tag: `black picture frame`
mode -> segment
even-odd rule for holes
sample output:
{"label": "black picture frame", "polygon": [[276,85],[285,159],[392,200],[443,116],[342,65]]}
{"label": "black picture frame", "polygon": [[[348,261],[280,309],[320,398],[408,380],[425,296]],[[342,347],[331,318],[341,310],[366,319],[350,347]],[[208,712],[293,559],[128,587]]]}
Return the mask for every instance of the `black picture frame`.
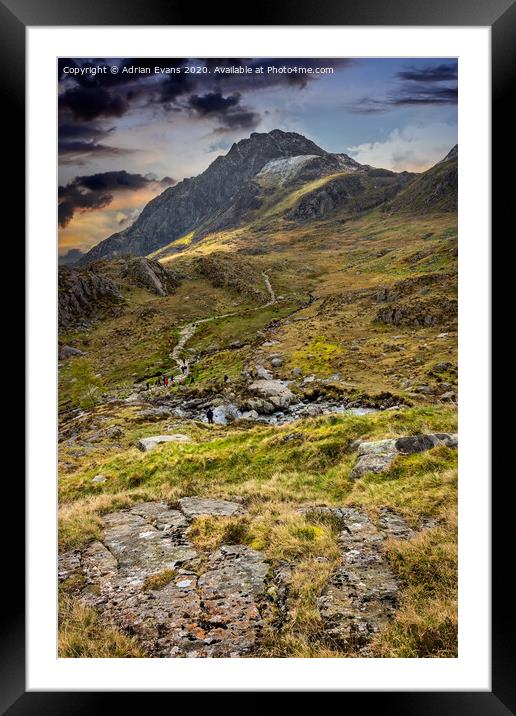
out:
{"label": "black picture frame", "polygon": [[[9,143],[15,154],[15,161],[10,163],[8,195],[17,186],[18,201],[22,201],[19,187],[24,186],[24,163],[23,158],[25,111],[25,31],[28,26],[119,25],[204,25],[335,25],[490,26],[492,34],[492,124],[494,141],[492,151],[493,181],[492,198],[493,234],[500,233],[504,214],[512,204],[513,182],[504,180],[504,168],[513,166],[514,144],[514,85],[512,79],[516,56],[516,4],[514,0],[400,0],[369,0],[314,3],[306,0],[280,5],[270,0],[244,7],[233,0],[200,8],[170,0],[116,0],[89,2],[82,0],[0,0],[0,87],[9,123]],[[505,497],[506,486],[493,480],[492,558],[493,570],[492,616],[492,690],[472,692],[346,692],[343,708],[362,708],[400,716],[431,715],[500,716],[516,712],[516,674],[514,670],[514,642],[513,595],[507,584],[511,559],[507,549],[512,537],[512,503]],[[0,705],[2,712],[15,716],[23,714],[90,714],[110,708],[119,709],[127,704],[133,709],[148,703],[149,694],[110,692],[26,692],[25,679],[24,544],[19,536],[16,541],[3,550],[3,574],[8,575],[4,595],[8,601],[2,610],[2,629],[0,647]],[[20,475],[19,481],[10,480],[10,512],[16,505],[18,524],[22,523],[24,510],[24,485]],[[500,378],[494,378],[492,388],[494,395]],[[151,694],[169,699],[175,694]],[[16,215],[24,217],[21,205]],[[202,13],[203,23],[194,22]]]}

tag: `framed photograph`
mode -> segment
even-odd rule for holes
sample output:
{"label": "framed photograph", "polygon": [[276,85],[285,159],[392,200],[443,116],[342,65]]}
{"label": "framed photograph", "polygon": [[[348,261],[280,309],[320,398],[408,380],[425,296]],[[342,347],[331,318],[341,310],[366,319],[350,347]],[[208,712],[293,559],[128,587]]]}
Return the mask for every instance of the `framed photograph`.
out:
{"label": "framed photograph", "polygon": [[27,487],[9,484],[9,503],[25,508],[26,546],[14,539],[8,555],[12,599],[3,633],[2,708],[7,713],[90,713],[123,692],[341,691],[395,714],[504,714],[516,709],[508,590],[500,583],[507,566],[493,572],[502,587],[491,594],[492,546],[502,556],[509,538],[501,504],[491,505],[491,219],[509,203],[507,183],[491,184],[493,129],[509,137],[516,6],[508,0],[456,6],[401,2],[394,8],[371,2],[351,7],[252,8],[250,17],[207,9],[204,25],[190,24],[194,12],[159,2],[112,2],[107,6],[1,0],[2,83],[12,117],[5,135],[18,156],[12,174],[23,172],[18,152],[26,145],[27,380]]}

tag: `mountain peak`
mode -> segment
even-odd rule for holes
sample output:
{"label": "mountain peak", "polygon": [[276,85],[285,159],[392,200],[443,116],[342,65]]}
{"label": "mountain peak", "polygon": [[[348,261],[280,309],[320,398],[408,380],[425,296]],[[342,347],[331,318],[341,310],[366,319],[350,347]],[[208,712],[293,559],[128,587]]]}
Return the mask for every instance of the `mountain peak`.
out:
{"label": "mountain peak", "polygon": [[227,154],[217,157],[202,174],[174,185],[148,203],[134,223],[124,231],[114,234],[98,244],[85,255],[81,263],[88,263],[103,257],[130,253],[138,255],[145,255],[193,231],[210,219],[226,211],[244,187],[249,186],[265,165],[273,160],[286,159],[308,155],[323,158],[333,156],[299,133],[283,131],[277,128],[267,133],[253,132],[250,136],[233,144]]}

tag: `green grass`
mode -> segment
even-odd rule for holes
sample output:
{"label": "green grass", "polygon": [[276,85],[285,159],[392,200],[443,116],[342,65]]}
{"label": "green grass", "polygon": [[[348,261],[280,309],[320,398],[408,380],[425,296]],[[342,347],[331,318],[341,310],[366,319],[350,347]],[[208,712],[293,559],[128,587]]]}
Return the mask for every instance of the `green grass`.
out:
{"label": "green grass", "polygon": [[[357,456],[348,449],[351,442],[359,438],[369,439],[417,433],[453,430],[456,422],[456,412],[451,408],[440,406],[358,416],[333,416],[305,421],[280,428],[257,426],[251,429],[218,426],[198,428],[195,434],[190,430],[195,442],[183,444],[164,444],[148,454],[129,446],[122,452],[95,455],[93,467],[90,453],[78,469],[61,475],[59,486],[61,513],[61,542],[63,546],[76,545],[98,536],[98,515],[138,499],[195,494],[217,497],[238,496],[251,500],[260,499],[301,503],[313,501],[340,504],[348,498],[362,505],[389,504],[419,514],[433,514],[450,486],[443,486],[443,477],[455,458],[455,451],[442,449],[419,456],[404,458],[386,475],[366,478],[354,484],[347,478]],[[155,433],[155,427],[134,425],[130,439]],[[95,486],[90,480],[100,472],[109,476],[107,482]],[[294,432],[303,432],[301,441],[284,441],[285,436]]]}

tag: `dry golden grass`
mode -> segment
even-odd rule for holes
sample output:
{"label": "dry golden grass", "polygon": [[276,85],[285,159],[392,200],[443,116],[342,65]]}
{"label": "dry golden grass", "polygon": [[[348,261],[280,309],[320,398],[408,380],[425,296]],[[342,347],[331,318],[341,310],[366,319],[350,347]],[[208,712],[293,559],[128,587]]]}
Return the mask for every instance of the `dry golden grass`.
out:
{"label": "dry golden grass", "polygon": [[103,624],[98,615],[92,608],[65,594],[61,594],[59,600],[59,615],[58,654],[59,658],[142,658],[146,656],[139,644],[133,639],[112,626]]}

